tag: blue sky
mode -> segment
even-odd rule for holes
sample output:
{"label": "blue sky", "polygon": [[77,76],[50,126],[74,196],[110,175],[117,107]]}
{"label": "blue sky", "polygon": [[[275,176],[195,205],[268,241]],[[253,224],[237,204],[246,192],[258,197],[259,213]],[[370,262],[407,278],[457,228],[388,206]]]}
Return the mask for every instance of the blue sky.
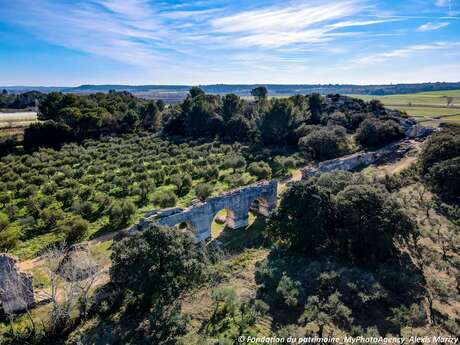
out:
{"label": "blue sky", "polygon": [[0,0],[0,85],[29,85],[68,86],[84,84],[197,84],[224,83],[352,83],[357,84],[438,81],[460,81],[460,0],[342,0],[338,1],[296,0],[273,1],[265,0],[186,0]]}

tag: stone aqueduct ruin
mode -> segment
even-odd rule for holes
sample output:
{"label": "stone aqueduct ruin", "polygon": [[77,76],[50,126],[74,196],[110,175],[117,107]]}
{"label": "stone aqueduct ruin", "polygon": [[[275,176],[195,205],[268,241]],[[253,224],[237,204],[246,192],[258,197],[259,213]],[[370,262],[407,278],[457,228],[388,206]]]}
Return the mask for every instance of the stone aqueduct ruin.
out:
{"label": "stone aqueduct ruin", "polygon": [[172,226],[184,224],[195,233],[198,241],[202,241],[211,238],[211,226],[217,213],[225,209],[227,213],[226,225],[231,229],[236,229],[244,227],[248,225],[248,215],[250,210],[262,215],[267,216],[276,207],[277,189],[278,183],[276,179],[271,181],[264,181],[225,193],[215,197],[209,198],[204,202],[197,202],[184,209],[178,208],[173,208],[150,212],[145,215],[138,224],[130,228],[130,232],[142,231],[146,229],[150,223],[155,222],[161,225]]}
{"label": "stone aqueduct ruin", "polygon": [[[197,241],[204,241],[211,238],[211,226],[216,215],[222,210],[227,210],[226,226],[232,229],[237,229],[247,226],[249,211],[253,211],[266,217],[276,207],[278,180],[261,182],[224,193],[218,196],[209,198],[204,202],[195,202],[185,209],[175,208],[156,210],[147,213],[140,222],[129,229],[130,233],[146,230],[151,223],[156,223],[167,226],[173,226],[184,224],[195,233]],[[34,296],[32,284],[32,276],[26,273],[19,272],[16,259],[6,254],[0,254],[0,311],[11,313],[18,312],[34,304]],[[374,152],[362,152],[344,157],[320,163],[317,167],[302,168],[302,179],[306,179],[319,173],[340,170],[348,171],[373,164],[389,155],[397,154],[402,157],[409,149],[407,140],[388,146]],[[411,139],[423,138],[432,133],[434,129],[416,125],[407,119],[406,138]]]}

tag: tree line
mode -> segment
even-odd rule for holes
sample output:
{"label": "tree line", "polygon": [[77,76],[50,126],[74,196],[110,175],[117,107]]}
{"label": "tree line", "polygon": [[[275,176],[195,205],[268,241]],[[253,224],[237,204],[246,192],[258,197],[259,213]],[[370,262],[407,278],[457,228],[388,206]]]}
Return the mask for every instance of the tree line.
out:
{"label": "tree line", "polygon": [[38,105],[46,96],[46,94],[36,91],[31,91],[23,93],[17,94],[10,94],[5,88],[0,94],[0,108],[18,109],[22,109],[30,107],[34,107]]}
{"label": "tree line", "polygon": [[384,108],[379,101],[364,102],[360,100],[338,95],[320,96],[319,94],[297,95],[287,98],[267,98],[267,88],[259,87],[252,90],[253,100],[245,100],[234,94],[222,96],[207,94],[198,87],[193,87],[182,104],[165,106],[161,101],[154,102],[137,98],[126,92],[110,92],[106,94],[101,93],[85,96],[78,96],[73,94],[51,93],[39,104],[39,119],[43,121],[32,125],[24,131],[24,144],[26,148],[31,149],[42,146],[57,148],[61,143],[105,135],[136,132],[142,130],[160,132],[169,136],[181,136],[191,138],[219,139],[225,142],[238,142],[259,145],[273,145],[294,147],[310,158],[322,160],[336,157],[350,152],[353,144],[350,140],[351,135],[356,132],[358,143],[364,147],[379,147],[402,137],[404,132],[401,122],[403,114]]}

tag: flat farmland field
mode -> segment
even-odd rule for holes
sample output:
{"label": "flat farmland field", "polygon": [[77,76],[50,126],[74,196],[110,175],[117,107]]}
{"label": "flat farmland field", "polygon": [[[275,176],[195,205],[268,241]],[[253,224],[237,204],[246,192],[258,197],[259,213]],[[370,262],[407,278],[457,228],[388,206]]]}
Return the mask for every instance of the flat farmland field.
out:
{"label": "flat farmland field", "polygon": [[37,112],[0,112],[0,138],[9,137],[18,135],[22,135],[24,128],[37,121]]}
{"label": "flat farmland field", "polygon": [[[349,95],[366,101],[370,101],[376,99],[381,101],[388,108],[404,111],[410,116],[415,117],[419,120],[428,121],[433,120],[437,120],[437,122],[455,122],[460,123],[460,90],[452,90],[448,91],[424,92],[419,93],[382,96],[358,95]],[[448,99],[451,98],[451,103],[448,107]]]}
{"label": "flat farmland field", "polygon": [[4,112],[6,113],[0,112],[0,123],[17,122],[33,122],[37,120],[37,113],[35,112]]}

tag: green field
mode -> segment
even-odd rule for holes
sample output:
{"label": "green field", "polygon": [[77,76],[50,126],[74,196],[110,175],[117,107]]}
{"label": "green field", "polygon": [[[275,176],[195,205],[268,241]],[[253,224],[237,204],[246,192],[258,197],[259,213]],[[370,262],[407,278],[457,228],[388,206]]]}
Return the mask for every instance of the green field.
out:
{"label": "green field", "polygon": [[[411,116],[419,118],[419,120],[434,120],[438,122],[460,122],[460,95],[460,90],[449,90],[451,91],[421,92],[422,93],[382,96],[358,95],[349,95],[366,101],[369,101],[375,99],[380,100],[383,104],[389,108],[404,111]],[[448,107],[447,104],[447,97],[453,97],[452,106]],[[459,116],[451,116],[453,115],[459,115]]]}
{"label": "green field", "polygon": [[23,128],[28,126],[33,123],[37,121],[37,112],[30,112],[22,111],[20,112],[0,112],[0,137],[10,136],[17,132],[22,133]]}
{"label": "green field", "polygon": [[0,112],[0,123],[7,122],[29,122],[36,121],[37,119],[37,113],[35,112]]}

